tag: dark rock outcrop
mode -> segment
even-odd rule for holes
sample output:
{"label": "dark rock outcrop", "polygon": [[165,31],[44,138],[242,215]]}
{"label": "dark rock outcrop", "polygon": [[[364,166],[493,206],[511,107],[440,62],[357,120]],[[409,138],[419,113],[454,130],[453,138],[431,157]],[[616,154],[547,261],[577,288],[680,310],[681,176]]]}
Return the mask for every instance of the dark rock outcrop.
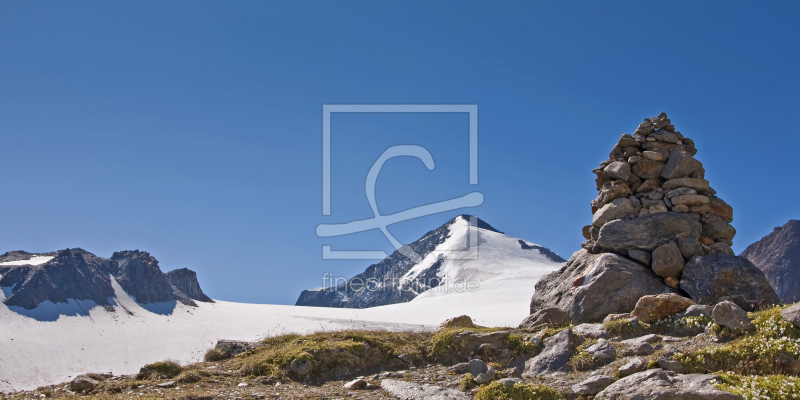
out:
{"label": "dark rock outcrop", "polygon": [[[110,300],[115,294],[112,284],[112,278],[117,281],[122,289],[141,303],[149,303],[179,301],[188,305],[197,306],[193,300],[212,301],[200,289],[195,273],[186,269],[175,271],[171,275],[163,273],[158,266],[158,261],[147,252],[133,251],[116,252],[109,260],[80,249],[67,249],[56,252],[40,254],[34,254],[21,251],[8,252],[0,256],[0,271],[0,287],[11,288],[11,292],[3,302],[9,306],[18,306],[28,310],[32,309],[45,301],[56,303],[66,303],[68,299],[81,300],[90,300],[101,306],[111,307]],[[54,257],[48,261],[38,265],[19,263],[40,256]],[[17,262],[12,265],[8,262]]]}
{"label": "dark rock outcrop", "polygon": [[680,288],[690,295],[697,304],[713,305],[725,300],[730,300],[746,310],[755,310],[757,307],[780,303],[780,299],[767,281],[763,273],[746,258],[723,254],[702,256],[695,256],[686,264],[680,282]]}
{"label": "dark rock outcrop", "polygon": [[181,292],[191,299],[206,302],[215,302],[205,294],[200,287],[200,286],[195,272],[186,268],[181,268],[167,272],[167,279],[173,288]]}
{"label": "dark rock outcrop", "polygon": [[[27,309],[32,309],[44,301],[50,301],[54,303],[66,303],[67,299],[84,300],[91,300],[100,305],[109,305],[108,298],[114,295],[108,272],[110,264],[109,260],[103,259],[81,249],[67,249],[56,252],[53,259],[41,265],[0,266],[0,287],[13,287],[11,294],[4,300],[4,304],[11,306],[17,306]],[[20,252],[15,252],[9,257],[5,254],[0,258],[1,262],[23,260],[18,257]]]}
{"label": "dark rock outcrop", "polygon": [[601,322],[609,314],[630,313],[642,296],[677,292],[666,285],[650,268],[613,253],[606,253],[601,255],[591,254],[585,250],[580,250],[573,255],[564,267],[543,277],[537,282],[531,304],[531,314],[550,307],[556,307],[566,312],[571,320],[577,323],[590,322]]}
{"label": "dark rock outcrop", "polygon": [[769,283],[775,290],[783,303],[788,304],[800,301],[800,220],[791,220],[781,227],[777,227],[768,235],[747,247],[740,255],[748,259],[760,269],[766,276]]}
{"label": "dark rock outcrop", "polygon": [[151,303],[171,301],[177,299],[165,273],[160,270],[157,260],[148,253],[136,250],[115,252],[110,259],[111,263],[112,273],[119,284],[127,293],[135,298],[138,303]]}

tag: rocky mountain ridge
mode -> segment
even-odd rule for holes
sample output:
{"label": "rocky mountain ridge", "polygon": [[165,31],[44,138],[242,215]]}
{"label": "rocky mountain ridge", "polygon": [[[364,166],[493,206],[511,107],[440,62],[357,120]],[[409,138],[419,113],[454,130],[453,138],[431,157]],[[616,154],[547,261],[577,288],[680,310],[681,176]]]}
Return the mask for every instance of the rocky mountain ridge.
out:
{"label": "rocky mountain ridge", "polygon": [[213,302],[200,289],[195,273],[187,269],[163,273],[158,266],[158,261],[148,253],[140,250],[115,252],[108,260],[79,248],[47,253],[35,254],[19,251],[8,252],[0,256],[0,284],[8,293],[2,302],[8,306],[19,306],[29,311],[43,302],[64,303],[69,299],[90,300],[101,306],[112,307],[109,300],[114,294],[112,278],[139,303],[151,303],[177,301],[190,306],[198,306],[194,301]]}
{"label": "rocky mountain ridge", "polygon": [[792,303],[800,301],[800,220],[790,220],[783,226],[774,228],[773,232],[747,247],[739,256],[746,258],[762,270],[769,282],[775,290],[783,303]]}

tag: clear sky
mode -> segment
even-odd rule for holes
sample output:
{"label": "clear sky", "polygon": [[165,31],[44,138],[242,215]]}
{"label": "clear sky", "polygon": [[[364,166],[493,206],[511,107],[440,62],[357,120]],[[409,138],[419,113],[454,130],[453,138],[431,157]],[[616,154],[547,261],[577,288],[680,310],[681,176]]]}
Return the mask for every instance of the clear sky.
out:
{"label": "clear sky", "polygon": [[[393,251],[378,230],[334,238],[317,238],[316,225],[372,217],[363,189],[368,168],[387,147],[399,144],[423,145],[433,156],[437,167],[429,172],[419,160],[407,158],[388,161],[378,181],[376,197],[384,215],[480,190],[486,201],[479,207],[451,211],[393,225],[390,229],[402,242],[412,241],[456,215],[473,213],[503,232],[549,247],[566,258],[580,247],[580,228],[591,220],[589,203],[596,195],[591,169],[604,160],[621,133],[632,133],[643,119],[666,111],[678,130],[695,140],[712,186],[735,209],[736,253],[800,213],[798,114],[800,97],[800,2],[491,2],[273,2],[247,1],[25,2],[0,0],[0,171],[2,178],[0,252],[20,249],[38,253],[77,246],[107,258],[115,250],[140,249],[153,253],[165,271],[186,266],[198,272],[202,288],[213,298],[231,301],[293,304],[301,290],[317,286],[324,271],[349,278],[373,262],[322,260],[322,249]],[[466,114],[335,114],[332,119],[332,216],[322,216],[322,104],[478,104],[479,123],[479,185],[468,186],[468,119]]]}

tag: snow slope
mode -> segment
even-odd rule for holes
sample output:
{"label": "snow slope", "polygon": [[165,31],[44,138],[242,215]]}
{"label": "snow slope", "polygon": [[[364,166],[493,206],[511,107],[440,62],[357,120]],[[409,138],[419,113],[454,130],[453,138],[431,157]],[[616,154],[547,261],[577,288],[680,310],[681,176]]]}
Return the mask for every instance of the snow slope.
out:
{"label": "snow slope", "polygon": [[[0,391],[21,390],[66,381],[81,373],[92,372],[135,373],[144,364],[169,359],[185,363],[200,360],[207,349],[212,348],[217,339],[253,340],[281,333],[356,328],[400,330],[430,329],[445,319],[463,314],[470,315],[476,323],[488,326],[515,326],[528,315],[529,303],[536,282],[541,276],[561,267],[563,263],[554,262],[534,249],[521,253],[519,240],[500,233],[464,226],[454,230],[448,241],[436,250],[463,249],[470,231],[478,231],[477,259],[447,256],[438,273],[449,282],[475,282],[469,286],[445,285],[426,291],[407,303],[360,309],[248,304],[219,301],[191,307],[175,302],[139,305],[112,279],[115,295],[110,302],[116,309],[111,312],[91,301],[74,301],[55,304],[46,302],[31,310],[0,305]],[[0,291],[0,301],[4,300],[8,288]],[[410,276],[419,271],[408,271]]]}

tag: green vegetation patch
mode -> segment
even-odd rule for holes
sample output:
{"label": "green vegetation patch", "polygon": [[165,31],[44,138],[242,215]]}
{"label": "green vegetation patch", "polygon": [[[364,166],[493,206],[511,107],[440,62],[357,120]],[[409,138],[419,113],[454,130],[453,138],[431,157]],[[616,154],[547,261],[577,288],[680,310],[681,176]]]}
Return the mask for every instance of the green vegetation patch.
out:
{"label": "green vegetation patch", "polygon": [[720,373],[721,381],[714,385],[718,388],[741,396],[746,400],[764,399],[781,400],[800,399],[800,378],[781,375],[755,376],[745,376],[729,373]]}
{"label": "green vegetation patch", "polygon": [[544,385],[518,383],[511,387],[506,387],[498,381],[495,381],[490,384],[480,388],[475,394],[475,400],[493,400],[497,399],[520,400],[558,400],[564,398],[558,390]]}
{"label": "green vegetation patch", "polygon": [[648,333],[649,325],[642,322],[633,323],[631,319],[619,319],[613,321],[605,322],[603,325],[612,337],[626,338],[640,336]]}
{"label": "green vegetation patch", "polygon": [[268,338],[262,341],[265,345],[251,352],[237,357],[236,363],[243,375],[256,376],[277,376],[289,369],[292,360],[296,359],[312,361],[315,367],[312,373],[342,369],[352,370],[377,367],[382,360],[394,358],[400,354],[406,354],[414,360],[425,360],[426,349],[429,343],[430,333],[420,332],[403,332],[346,330],[331,332],[320,332],[302,336],[294,334],[284,335]]}
{"label": "green vegetation patch", "polygon": [[178,375],[182,372],[183,368],[176,362],[167,360],[146,365],[145,364],[145,368],[150,371],[149,373],[149,377],[155,379],[169,379],[174,377]]}
{"label": "green vegetation patch", "polygon": [[792,324],[781,317],[779,313],[783,307],[774,307],[749,315],[755,328],[755,332],[747,333],[725,345],[717,347],[709,348],[686,354],[677,354],[672,357],[681,362],[688,372],[729,371],[744,375],[768,375],[780,373],[777,368],[776,358],[783,353],[800,360],[800,330]]}

